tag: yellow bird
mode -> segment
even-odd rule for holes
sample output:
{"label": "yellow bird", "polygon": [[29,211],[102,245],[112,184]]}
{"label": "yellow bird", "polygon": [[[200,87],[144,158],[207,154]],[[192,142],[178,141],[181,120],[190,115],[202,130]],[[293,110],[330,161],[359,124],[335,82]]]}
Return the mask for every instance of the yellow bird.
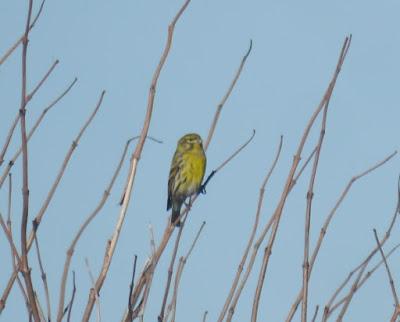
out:
{"label": "yellow bird", "polygon": [[171,165],[168,182],[168,190],[167,211],[172,207],[171,223],[180,226],[179,218],[181,207],[187,197],[190,197],[198,193],[205,173],[206,165],[206,158],[202,143],[202,138],[197,134],[191,133],[183,136],[178,142],[176,150],[172,160]]}

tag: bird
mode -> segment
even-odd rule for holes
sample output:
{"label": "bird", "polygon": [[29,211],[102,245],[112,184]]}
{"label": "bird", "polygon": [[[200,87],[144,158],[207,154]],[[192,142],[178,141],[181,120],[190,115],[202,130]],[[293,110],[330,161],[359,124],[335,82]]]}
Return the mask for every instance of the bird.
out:
{"label": "bird", "polygon": [[176,150],[173,156],[170,169],[168,181],[168,190],[167,211],[172,208],[171,223],[178,227],[181,225],[179,218],[182,205],[187,198],[199,193],[204,176],[206,167],[206,156],[203,147],[200,135],[193,133],[189,133],[180,138],[177,144]]}

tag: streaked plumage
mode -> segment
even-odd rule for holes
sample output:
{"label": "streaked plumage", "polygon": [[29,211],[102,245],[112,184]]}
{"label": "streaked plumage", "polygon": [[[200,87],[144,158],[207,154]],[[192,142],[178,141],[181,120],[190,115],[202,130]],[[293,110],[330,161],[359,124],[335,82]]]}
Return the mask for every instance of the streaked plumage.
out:
{"label": "streaked plumage", "polygon": [[201,137],[198,134],[192,133],[184,135],[178,142],[177,147],[171,163],[171,165],[168,182],[168,193],[167,210],[172,209],[171,223],[175,223],[178,227],[181,221],[177,221],[180,215],[181,207],[186,198],[198,193],[204,176],[206,165],[206,157],[203,149]]}

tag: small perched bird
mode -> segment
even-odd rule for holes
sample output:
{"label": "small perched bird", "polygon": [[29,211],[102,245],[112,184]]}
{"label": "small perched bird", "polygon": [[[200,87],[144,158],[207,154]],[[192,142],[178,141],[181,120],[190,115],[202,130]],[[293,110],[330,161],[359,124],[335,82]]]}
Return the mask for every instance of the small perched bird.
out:
{"label": "small perched bird", "polygon": [[168,182],[168,190],[167,211],[172,207],[171,223],[180,226],[179,219],[181,207],[186,198],[198,193],[205,173],[206,165],[206,157],[203,149],[201,137],[198,134],[192,133],[183,136],[178,142],[176,150],[172,160],[171,165]]}

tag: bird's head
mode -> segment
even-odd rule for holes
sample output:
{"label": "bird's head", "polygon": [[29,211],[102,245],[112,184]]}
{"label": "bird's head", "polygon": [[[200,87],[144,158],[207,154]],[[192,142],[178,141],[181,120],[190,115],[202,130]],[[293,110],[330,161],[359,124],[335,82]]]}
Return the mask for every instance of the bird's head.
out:
{"label": "bird's head", "polygon": [[203,149],[201,137],[197,134],[195,133],[191,133],[183,136],[178,142],[178,149],[182,151],[187,151],[195,149],[195,150],[199,149]]}

